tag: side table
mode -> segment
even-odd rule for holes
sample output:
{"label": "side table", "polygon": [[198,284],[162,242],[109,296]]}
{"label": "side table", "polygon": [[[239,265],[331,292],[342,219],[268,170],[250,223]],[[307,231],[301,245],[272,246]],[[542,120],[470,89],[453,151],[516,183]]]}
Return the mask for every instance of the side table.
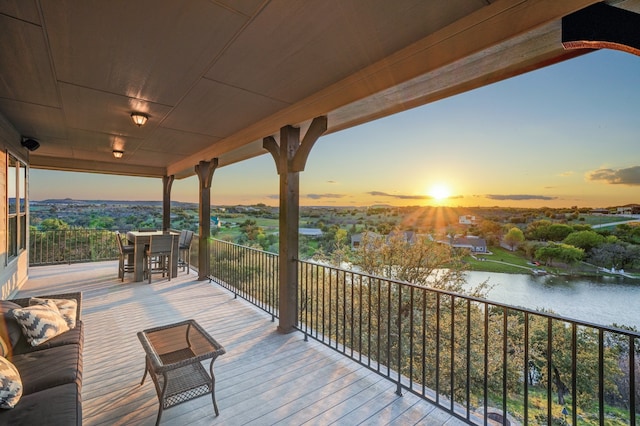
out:
{"label": "side table", "polygon": [[[225,349],[200,326],[194,319],[149,329],[136,333],[145,351],[145,370],[141,383],[143,384],[148,373],[153,380],[159,401],[159,410],[156,423],[158,425],[164,410],[179,404],[210,393],[216,417],[219,413],[215,397],[215,379],[213,371],[213,364],[216,358],[225,353]],[[202,360],[211,359],[208,373],[202,365]]]}

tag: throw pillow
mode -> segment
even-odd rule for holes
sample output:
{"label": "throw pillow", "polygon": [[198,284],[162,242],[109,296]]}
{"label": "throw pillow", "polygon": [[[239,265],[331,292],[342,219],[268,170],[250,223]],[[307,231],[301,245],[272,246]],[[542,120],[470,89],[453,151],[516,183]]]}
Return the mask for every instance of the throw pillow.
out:
{"label": "throw pillow", "polygon": [[24,334],[27,339],[32,346],[36,346],[64,332],[69,330],[66,320],[63,318],[54,302],[48,301],[46,303],[13,310],[11,312],[21,326]]}
{"label": "throw pillow", "polygon": [[10,348],[2,337],[1,335],[0,337],[0,356],[3,357],[8,357],[10,354]]}
{"label": "throw pillow", "polygon": [[72,299],[45,299],[33,297],[29,300],[29,305],[39,305],[46,304],[47,301],[51,301],[55,304],[63,318],[65,319],[70,329],[75,328],[76,324],[77,310],[77,301]]}
{"label": "throw pillow", "polygon": [[0,301],[0,312],[3,314],[0,317],[0,334],[6,343],[10,344],[13,349],[22,336],[22,329],[13,316],[9,313],[12,309],[21,308],[21,306],[13,302],[2,300],[4,301]]}
{"label": "throw pillow", "polygon": [[0,408],[7,409],[14,408],[18,402],[22,395],[23,389],[22,383],[17,368],[9,361],[5,357],[0,357]]}

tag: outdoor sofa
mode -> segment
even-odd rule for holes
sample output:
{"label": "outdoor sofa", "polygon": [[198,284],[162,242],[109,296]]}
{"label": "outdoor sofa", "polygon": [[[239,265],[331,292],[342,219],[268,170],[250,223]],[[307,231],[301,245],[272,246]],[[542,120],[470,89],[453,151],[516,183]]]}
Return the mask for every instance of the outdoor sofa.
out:
{"label": "outdoor sofa", "polygon": [[[84,338],[83,325],[81,318],[81,292],[55,295],[38,296],[39,301],[26,298],[0,301],[0,312],[4,320],[0,327],[0,338],[9,346],[0,369],[0,375],[5,369],[7,359],[19,372],[22,388],[22,394],[12,408],[0,408],[0,425],[35,425],[39,424],[60,425],[82,425],[81,393],[82,381],[82,354]],[[68,326],[75,325],[66,331],[59,327],[58,334],[34,346],[30,341],[36,342],[31,337],[27,338],[26,333],[16,316],[16,312],[25,312],[23,308],[40,303],[48,305],[51,301],[46,299],[52,299],[70,305],[76,304],[75,319],[70,315],[64,316],[64,308],[61,304],[59,310]],[[6,402],[1,393],[6,390],[7,380],[4,376],[0,382],[0,402]]]}

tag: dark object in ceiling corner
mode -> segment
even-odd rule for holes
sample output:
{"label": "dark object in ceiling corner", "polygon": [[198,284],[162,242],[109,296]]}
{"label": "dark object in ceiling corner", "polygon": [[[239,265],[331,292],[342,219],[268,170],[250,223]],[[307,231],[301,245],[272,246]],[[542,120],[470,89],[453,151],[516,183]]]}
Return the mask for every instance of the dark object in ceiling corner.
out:
{"label": "dark object in ceiling corner", "polygon": [[39,142],[34,139],[29,138],[25,138],[21,141],[21,145],[26,148],[30,151],[34,151],[40,147],[40,146]]}

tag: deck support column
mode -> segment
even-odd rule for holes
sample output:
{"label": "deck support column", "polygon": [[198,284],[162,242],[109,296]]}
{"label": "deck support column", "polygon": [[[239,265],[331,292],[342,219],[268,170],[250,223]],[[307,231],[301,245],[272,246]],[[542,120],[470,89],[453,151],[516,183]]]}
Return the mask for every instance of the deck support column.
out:
{"label": "deck support column", "polygon": [[170,225],[171,197],[171,188],[175,177],[173,174],[169,176],[163,176],[162,180],[163,184],[163,221],[162,228],[164,232],[169,231],[171,224]]}
{"label": "deck support column", "polygon": [[298,275],[297,267],[299,236],[299,172],[304,170],[308,154],[317,140],[327,130],[327,117],[316,117],[300,143],[300,129],[292,126],[286,126],[280,129],[280,145],[270,136],[263,139],[263,147],[271,153],[275,161],[280,180],[279,209],[279,324],[277,328],[280,333],[290,333],[296,329],[298,313]]}
{"label": "deck support column", "polygon": [[207,280],[210,274],[210,244],[211,236],[210,232],[211,224],[210,214],[211,206],[211,186],[213,174],[218,165],[218,157],[210,161],[202,161],[194,167],[199,180],[199,235],[198,268],[198,280]]}

